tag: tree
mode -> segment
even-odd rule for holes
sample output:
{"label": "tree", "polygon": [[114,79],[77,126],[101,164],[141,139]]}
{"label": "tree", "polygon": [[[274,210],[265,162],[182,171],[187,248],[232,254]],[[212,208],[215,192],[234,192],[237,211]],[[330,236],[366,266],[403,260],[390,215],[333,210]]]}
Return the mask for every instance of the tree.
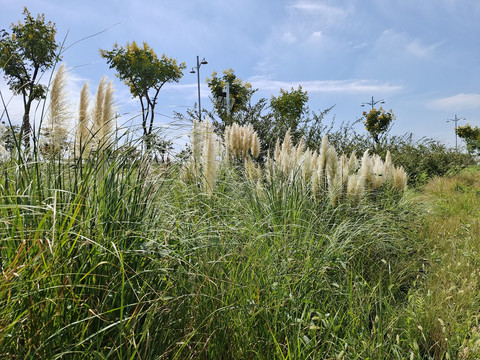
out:
{"label": "tree", "polygon": [[369,132],[378,147],[380,140],[382,135],[390,129],[391,123],[396,119],[391,109],[387,113],[381,106],[378,110],[373,108],[368,112],[363,112],[365,119],[363,122],[367,131]]}
{"label": "tree", "polygon": [[164,53],[160,59],[145,41],[142,48],[134,41],[132,43],[127,43],[125,47],[114,44],[114,48],[110,51],[104,50],[100,50],[100,55],[107,60],[110,68],[114,68],[117,72],[116,76],[127,85],[128,85],[133,98],[138,98],[140,102],[142,111],[142,126],[144,139],[148,150],[152,147],[154,139],[152,135],[156,104],[159,92],[165,83],[178,82],[183,75],[182,70],[186,67],[184,63],[177,64],[176,60],[165,56]]}
{"label": "tree", "polygon": [[[258,90],[252,88],[251,84],[243,81],[235,75],[234,71],[232,68],[223,71],[223,76],[219,77],[217,72],[213,72],[211,78],[207,78],[207,83],[210,88],[213,99],[214,111],[220,117],[222,124],[213,122],[215,130],[223,133],[224,127],[230,125],[234,122],[238,122],[242,118],[241,114],[245,112],[250,104],[252,95]],[[229,92],[229,104],[230,108],[227,112],[227,95],[225,89],[228,84]]]}
{"label": "tree", "polygon": [[456,134],[466,142],[467,148],[470,153],[476,152],[480,153],[480,128],[476,126],[472,128],[472,126],[468,124],[464,126],[458,126],[456,130]]}
{"label": "tree", "polygon": [[309,121],[307,116],[309,111],[307,104],[309,98],[306,91],[303,91],[300,85],[296,91],[292,86],[290,92],[280,88],[280,95],[271,97],[270,102],[270,107],[272,111],[273,119],[271,133],[272,139],[283,138],[289,129],[294,143],[298,142],[302,136],[305,136],[307,129],[306,129]]}
{"label": "tree", "polygon": [[[260,162],[265,159],[268,151],[274,150],[277,139],[283,139],[286,133],[290,128],[292,140],[296,143],[304,136],[306,146],[313,149],[319,146],[324,133],[327,128],[323,123],[324,118],[334,106],[329,107],[318,114],[311,114],[307,105],[309,98],[307,93],[300,85],[297,89],[293,88],[289,91],[281,89],[279,96],[272,96],[269,100],[261,97],[256,103],[252,103],[252,95],[258,90],[252,88],[251,84],[243,81],[235,75],[233,69],[223,71],[224,76],[220,77],[215,71],[207,81],[212,94],[214,107],[213,111],[208,113],[217,134],[223,135],[226,126],[236,123],[243,126],[251,123],[261,142]],[[225,94],[223,90],[226,83],[230,84],[230,113],[228,117],[224,104]],[[196,114],[187,112],[188,117],[195,118]],[[178,117],[183,118],[182,114],[177,114]]]}
{"label": "tree", "polygon": [[46,23],[44,14],[38,15],[36,19],[32,16],[25,6],[23,13],[25,17],[24,23],[20,22],[11,25],[12,33],[10,34],[4,29],[0,31],[0,67],[3,71],[8,84],[10,88],[15,95],[22,95],[24,108],[24,112],[22,126],[23,137],[25,146],[28,147],[30,143],[31,128],[30,121],[30,113],[32,102],[46,98],[47,86],[37,83],[42,73],[54,66],[56,62],[60,60],[57,50],[59,46],[55,40],[56,31],[55,24],[50,22]]}

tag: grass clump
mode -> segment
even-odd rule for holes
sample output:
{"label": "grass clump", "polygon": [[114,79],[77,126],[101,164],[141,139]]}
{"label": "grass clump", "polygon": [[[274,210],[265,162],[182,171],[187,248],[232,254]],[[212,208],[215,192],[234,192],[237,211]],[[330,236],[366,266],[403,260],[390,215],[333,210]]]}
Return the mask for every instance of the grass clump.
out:
{"label": "grass clump", "polygon": [[[102,80],[91,115],[88,110],[88,97],[84,89],[74,155],[41,156],[33,147],[35,161],[12,157],[1,163],[0,250],[0,358],[10,359],[94,358],[109,359],[368,359],[443,358],[459,355],[466,359],[476,357],[478,334],[475,291],[477,262],[473,242],[478,233],[477,208],[461,202],[479,191],[474,176],[456,179],[454,184],[433,181],[423,202],[431,205],[432,213],[424,218],[424,204],[416,200],[414,191],[406,190],[406,174],[389,153],[381,157],[364,150],[363,157],[340,155],[325,137],[318,151],[307,150],[303,142],[293,144],[288,133],[263,166],[256,157],[261,146],[253,129],[234,126],[227,128],[225,149],[208,122],[194,124],[192,132],[192,156],[182,163],[165,165],[152,162],[149,153],[131,154],[137,144],[112,140],[111,131],[112,89]],[[459,208],[464,212],[462,220],[471,219],[468,227],[451,217]],[[441,216],[449,217],[441,231],[434,232]],[[453,201],[444,192],[458,195]]]}
{"label": "grass clump", "polygon": [[[372,193],[352,205],[349,201],[332,202],[326,176],[314,197],[305,167],[290,165],[291,172],[282,173],[280,160],[272,159],[270,179],[257,164],[253,164],[261,173],[255,183],[247,177],[242,161],[224,162],[218,155],[219,143],[205,131],[198,134],[199,161],[190,159],[193,182],[179,180],[186,170],[174,165],[168,168],[148,161],[148,155],[132,158],[129,146],[112,143],[93,149],[89,157],[57,160],[53,157],[30,163],[12,160],[3,164],[1,223],[0,340],[1,356],[7,358],[197,358],[257,358],[388,357],[400,351],[390,340],[396,336],[391,315],[406,302],[407,294],[420,265],[416,253],[420,242],[412,230],[416,221],[407,198],[384,191],[383,195]],[[309,155],[299,145],[294,151],[302,161]],[[342,160],[331,155],[330,160],[337,166]]]}

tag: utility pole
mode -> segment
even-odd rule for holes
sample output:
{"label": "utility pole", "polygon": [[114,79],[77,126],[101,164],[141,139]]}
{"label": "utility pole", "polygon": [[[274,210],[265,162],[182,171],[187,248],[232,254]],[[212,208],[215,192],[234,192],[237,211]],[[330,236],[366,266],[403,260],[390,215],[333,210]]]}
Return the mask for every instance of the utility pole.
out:
{"label": "utility pole", "polygon": [[463,120],[467,120],[463,117],[464,118],[457,118],[457,115],[455,115],[454,119],[447,119],[447,122],[455,122],[455,148],[457,151],[457,125],[458,121]]}

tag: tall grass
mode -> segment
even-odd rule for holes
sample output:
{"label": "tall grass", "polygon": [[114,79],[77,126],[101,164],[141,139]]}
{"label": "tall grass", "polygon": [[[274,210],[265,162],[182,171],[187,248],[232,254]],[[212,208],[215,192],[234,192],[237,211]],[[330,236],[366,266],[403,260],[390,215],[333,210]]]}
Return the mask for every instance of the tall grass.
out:
{"label": "tall grass", "polygon": [[[427,256],[421,216],[423,205],[412,200],[412,192],[403,193],[404,186],[373,185],[381,166],[392,162],[365,155],[363,170],[354,156],[355,171],[378,170],[363,185],[368,194],[351,201],[343,195],[333,202],[329,182],[349,191],[340,168],[349,166],[346,157],[338,157],[325,142],[323,153],[315,154],[285,141],[265,169],[248,156],[259,150],[253,135],[244,133],[242,147],[230,147],[231,160],[222,161],[219,142],[198,123],[192,134],[193,158],[186,164],[153,164],[148,156],[131,153],[136,144],[95,140],[95,146],[74,147],[86,156],[52,157],[33,156],[37,163],[14,157],[1,164],[0,247],[0,358],[13,359],[322,359],[392,359],[419,358],[447,353],[432,351],[436,332],[430,316],[419,288]],[[461,346],[472,353],[476,340],[472,322],[467,322]],[[313,173],[323,174],[314,194],[309,180]],[[107,101],[98,94],[98,107]],[[305,164],[318,164],[314,171]]]}
{"label": "tall grass", "polygon": [[396,349],[382,340],[395,335],[388,318],[403,301],[419,266],[414,255],[417,240],[407,225],[415,222],[407,202],[372,203],[367,198],[356,207],[331,205],[329,201],[319,201],[305,195],[301,180],[288,182],[270,181],[259,192],[235,165],[222,167],[212,192],[204,192],[201,183],[186,184],[178,178],[179,168],[154,165],[142,157],[133,158],[116,143],[87,158],[67,161],[52,158],[36,163],[7,162],[3,164],[1,222],[0,336],[1,357],[18,359],[33,358],[178,358],[315,358],[341,356],[390,356]]}

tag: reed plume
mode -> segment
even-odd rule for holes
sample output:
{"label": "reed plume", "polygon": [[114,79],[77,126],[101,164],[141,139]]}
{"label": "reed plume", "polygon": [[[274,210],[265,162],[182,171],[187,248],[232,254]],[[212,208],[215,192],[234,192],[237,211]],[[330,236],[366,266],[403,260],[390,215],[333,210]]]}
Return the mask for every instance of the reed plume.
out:
{"label": "reed plume", "polygon": [[402,192],[406,191],[407,187],[407,175],[405,171],[402,166],[398,166],[400,167],[393,167],[392,170],[392,187],[396,190],[400,192]]}
{"label": "reed plume", "polygon": [[96,139],[91,145],[95,148],[91,150],[95,150],[97,148],[101,139],[101,133],[103,125],[103,107],[104,103],[105,91],[106,76],[103,76],[100,81],[97,88],[97,92],[95,98],[94,106],[93,110],[92,127],[92,139]]}
{"label": "reed plume", "polygon": [[356,173],[359,167],[358,159],[357,158],[354,151],[353,150],[349,158],[348,163],[349,174],[351,174]]}
{"label": "reed plume", "polygon": [[45,137],[40,144],[40,149],[44,154],[53,155],[59,154],[60,152],[68,147],[68,126],[69,110],[66,91],[67,83],[67,78],[65,64],[62,64],[59,68],[53,80],[50,91],[50,104],[48,114],[48,119],[45,127],[43,127],[43,134]]}
{"label": "reed plume", "polygon": [[378,189],[384,184],[385,180],[385,167],[383,162],[380,157],[381,156],[375,155],[373,158],[373,174],[372,185],[373,189]]}
{"label": "reed plume", "polygon": [[213,195],[213,191],[218,174],[219,164],[217,160],[220,150],[220,143],[216,135],[213,130],[213,128],[208,119],[203,123],[204,133],[204,140],[202,152],[202,160],[203,178],[204,190],[209,198]]}
{"label": "reed plume", "polygon": [[81,91],[80,98],[76,139],[75,143],[76,145],[75,153],[81,157],[84,153],[88,153],[88,147],[90,135],[89,131],[90,127],[89,107],[90,97],[88,89],[88,83],[84,83]]}
{"label": "reed plume", "polygon": [[252,125],[250,124],[246,126],[241,126],[234,122],[232,125],[225,128],[224,136],[225,142],[227,160],[231,161],[234,157],[240,160],[244,160],[249,156],[249,152],[256,159],[260,153],[260,141],[258,135],[254,130]]}
{"label": "reed plume", "polygon": [[114,90],[113,83],[111,80],[107,85],[104,92],[102,110],[102,124],[100,130],[100,141],[102,144],[102,146],[106,146],[110,145],[115,128],[116,124],[115,120],[116,120],[115,114],[114,103]]}
{"label": "reed plume", "polygon": [[368,189],[371,190],[372,188],[374,171],[373,173],[373,167],[372,160],[369,154],[369,150],[366,150],[363,155],[363,156],[361,160],[361,165],[360,172],[363,176],[365,178],[365,182]]}

